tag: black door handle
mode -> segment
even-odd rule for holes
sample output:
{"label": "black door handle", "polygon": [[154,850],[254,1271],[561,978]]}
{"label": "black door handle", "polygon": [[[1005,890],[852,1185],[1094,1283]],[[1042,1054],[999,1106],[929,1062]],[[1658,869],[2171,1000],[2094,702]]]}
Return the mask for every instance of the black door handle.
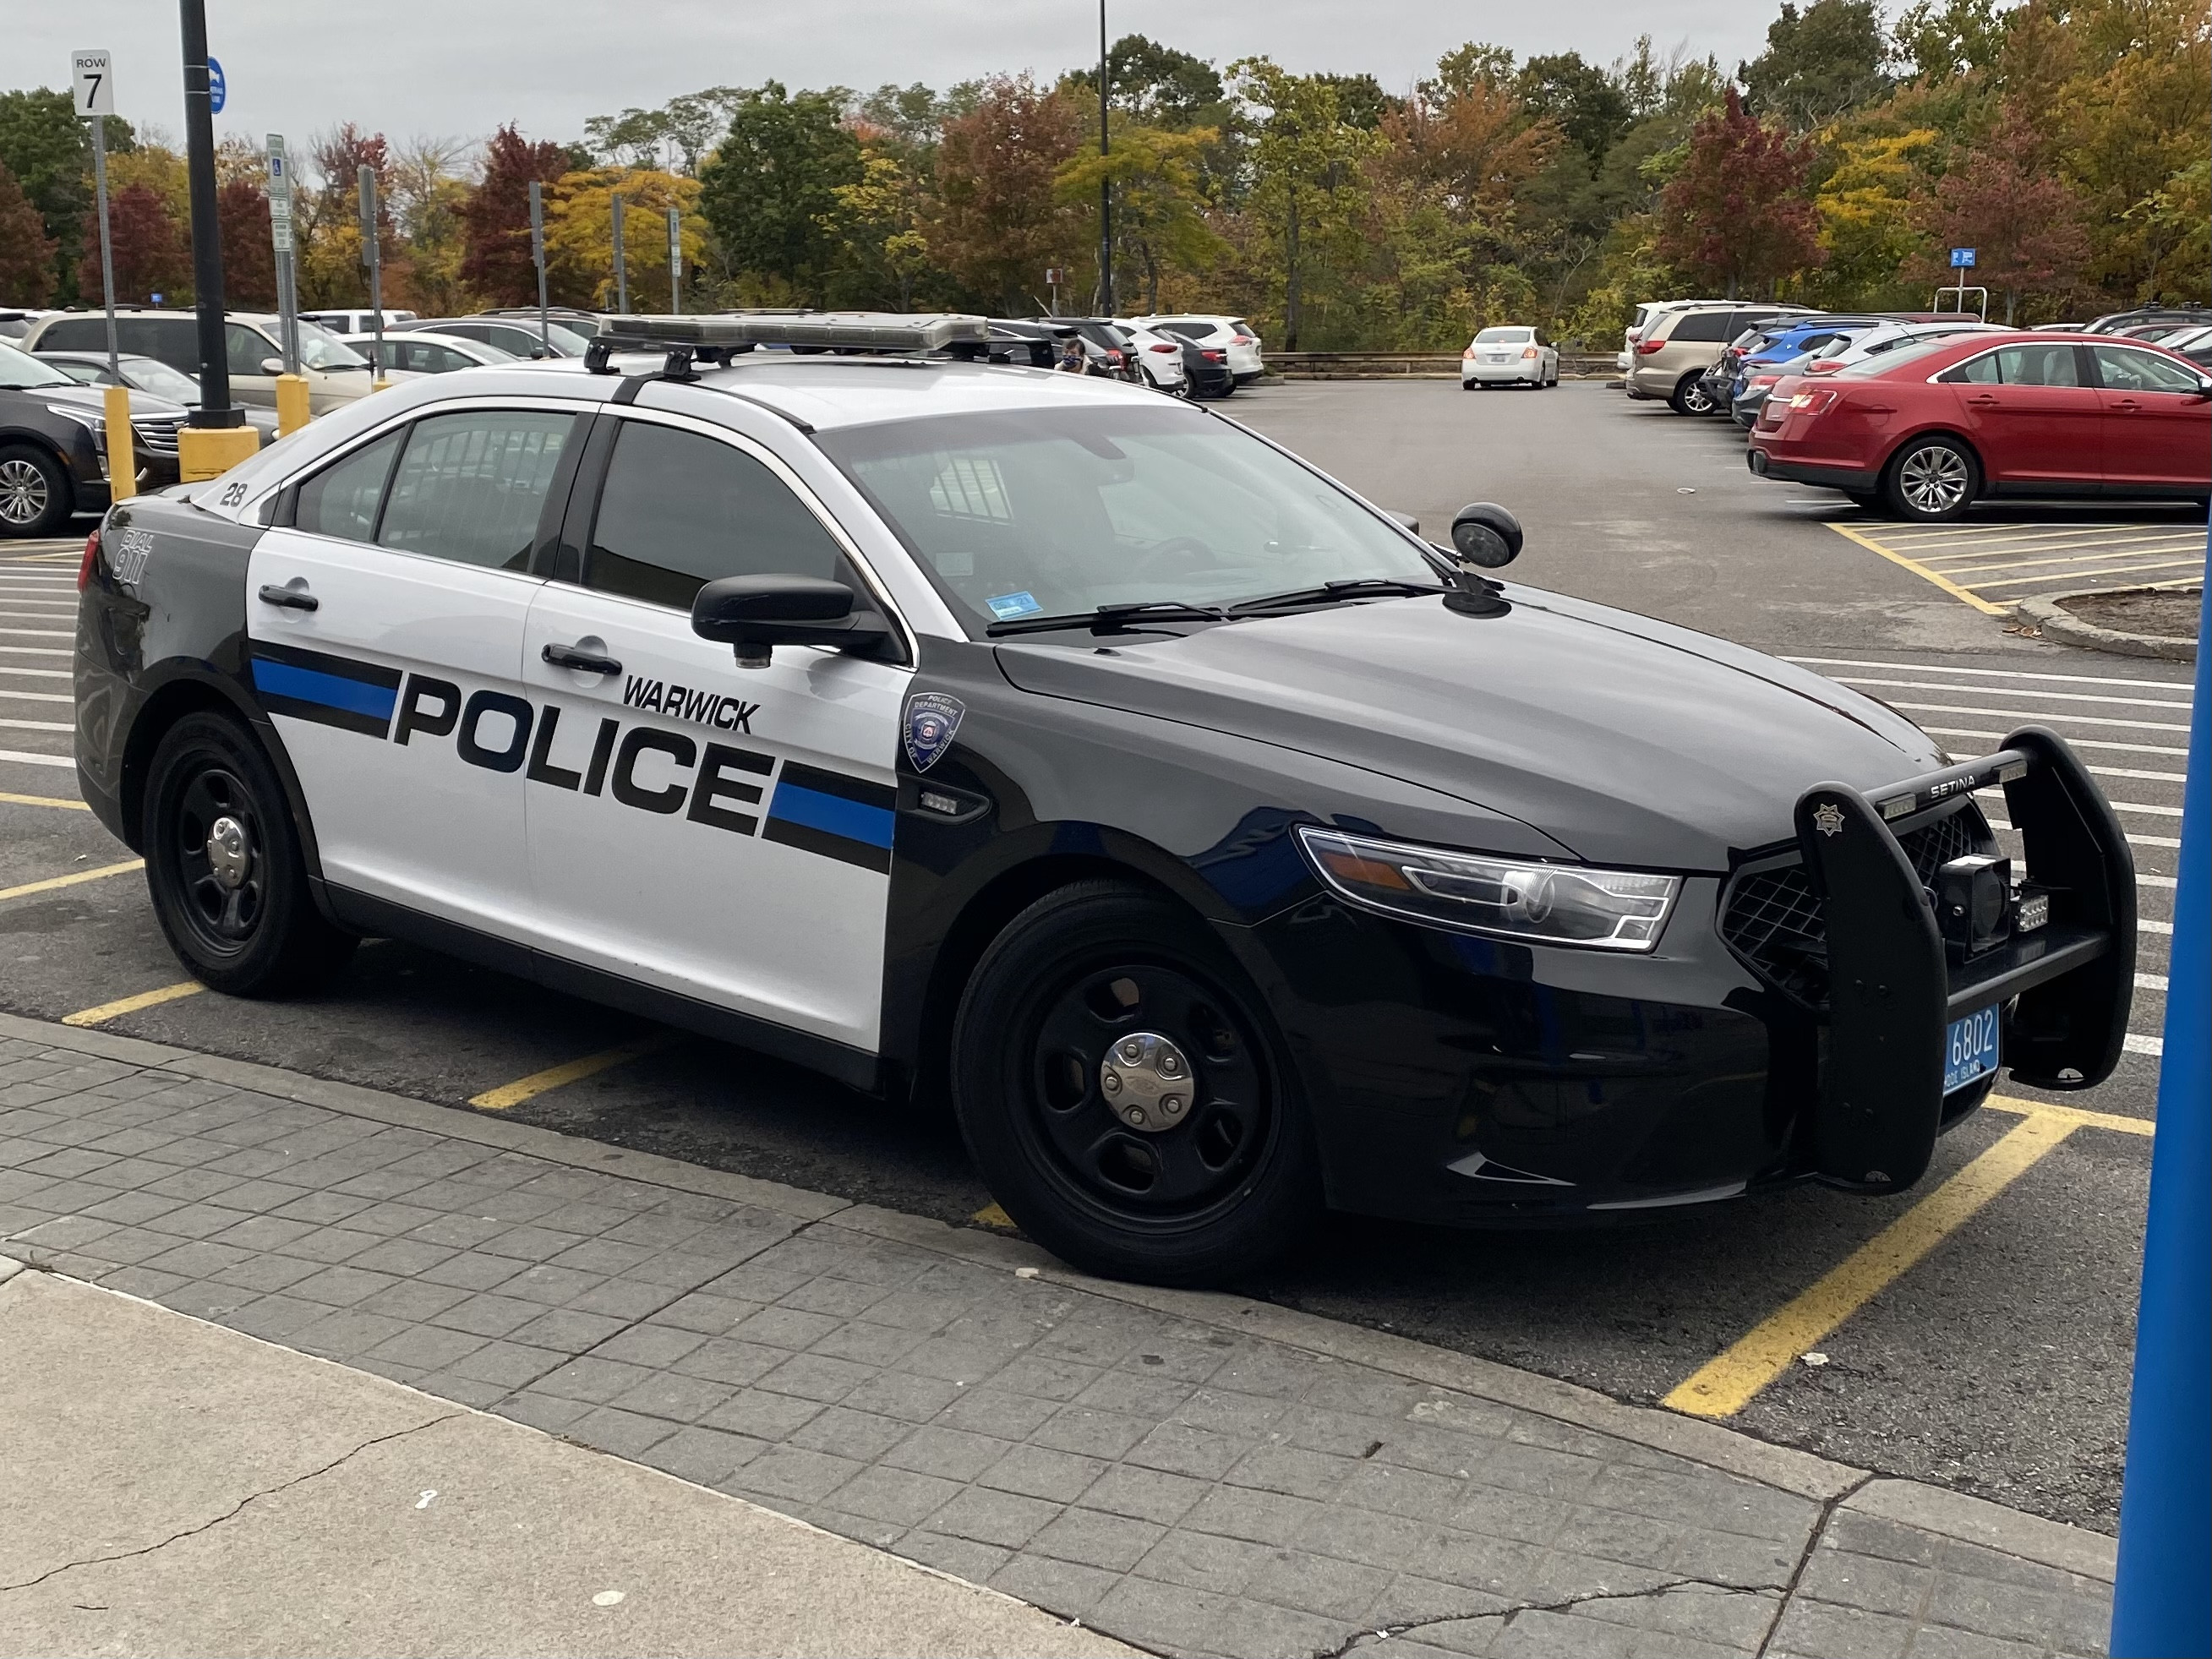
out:
{"label": "black door handle", "polygon": [[258,592],[260,601],[279,607],[313,613],[319,609],[319,601],[313,595],[303,589],[263,584]]}
{"label": "black door handle", "polygon": [[620,672],[623,666],[619,661],[571,646],[546,643],[541,650],[542,659],[550,665],[587,672],[611,674]]}

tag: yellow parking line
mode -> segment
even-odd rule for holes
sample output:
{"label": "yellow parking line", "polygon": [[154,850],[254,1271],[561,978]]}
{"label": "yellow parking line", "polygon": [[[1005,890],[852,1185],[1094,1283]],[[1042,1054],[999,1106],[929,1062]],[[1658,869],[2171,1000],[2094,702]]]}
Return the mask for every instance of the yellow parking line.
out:
{"label": "yellow parking line", "polygon": [[176,1000],[203,992],[206,988],[197,981],[187,981],[104,1004],[64,1016],[61,1023],[74,1027],[92,1027],[131,1013]]}
{"label": "yellow parking line", "polygon": [[1947,555],[1943,574],[1972,574],[1981,577],[2005,572],[2057,566],[2076,567],[2087,562],[2115,556],[2136,557],[2156,557],[2186,549],[2192,550],[2204,540],[2201,535],[2191,541],[2179,542],[2169,546],[2133,546],[2074,552],[2026,560],[2013,554],[1999,555],[2009,562],[2000,563],[1968,562],[1962,557]]}
{"label": "yellow parking line", "polygon": [[1849,539],[1910,571],[1947,592],[1989,615],[2007,615],[2005,608],[1975,595],[1917,561],[1897,552],[1844,525],[1831,522],[1828,527]]}
{"label": "yellow parking line", "polygon": [[970,1218],[973,1221],[988,1229],[1002,1231],[1018,1231],[1018,1226],[1010,1215],[994,1201],[976,1212]]}
{"label": "yellow parking line", "polygon": [[2169,568],[2202,568],[2206,562],[2201,556],[2154,563],[2064,571],[2045,576],[2017,578],[1966,585],[1972,587],[2021,586],[2114,574],[2134,574]]}
{"label": "yellow parking line", "polygon": [[502,1110],[526,1102],[547,1091],[589,1077],[632,1060],[666,1048],[680,1040],[680,1033],[662,1032],[544,1070],[471,1097],[470,1105],[486,1110]]}
{"label": "yellow parking line", "polygon": [[0,902],[66,887],[143,869],[143,860],[133,860],[0,890]]}
{"label": "yellow parking line", "polygon": [[88,805],[80,800],[0,792],[0,804],[12,804],[84,811],[89,811]]}
{"label": "yellow parking line", "polygon": [[2154,1134],[2155,1120],[2130,1117],[1994,1095],[1984,1103],[1988,1109],[2014,1115],[2054,1114],[2082,1127],[2094,1127],[2145,1137]]}
{"label": "yellow parking line", "polygon": [[2056,526],[2038,528],[2019,526],[1968,530],[1954,529],[1918,532],[1891,532],[1886,538],[1899,548],[1919,551],[1930,547],[2007,543],[2026,545],[2039,543],[2047,545],[2075,541],[2086,547],[2095,544],[2087,538],[2099,537],[2153,536],[2185,533],[2180,530],[2150,525],[2111,525],[2104,526]]}
{"label": "yellow parking line", "polygon": [[2005,1135],[1810,1286],[1672,1390],[1661,1403],[1685,1413],[1716,1419],[1735,1415],[1805,1353],[1981,1210],[2002,1190],[2081,1126],[2079,1113],[2033,1107]]}

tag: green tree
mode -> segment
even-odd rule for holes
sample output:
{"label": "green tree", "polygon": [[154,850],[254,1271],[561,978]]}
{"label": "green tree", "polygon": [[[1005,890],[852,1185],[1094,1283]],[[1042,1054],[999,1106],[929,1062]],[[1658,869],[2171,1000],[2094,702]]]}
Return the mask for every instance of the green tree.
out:
{"label": "green tree", "polygon": [[1550,119],[1583,155],[1590,173],[1601,166],[1607,151],[1626,133],[1632,118],[1629,98],[1616,77],[1571,52],[1528,59],[1513,82],[1516,93],[1533,114]]}
{"label": "green tree", "polygon": [[1916,78],[1932,82],[1970,70],[1988,70],[1998,59],[2004,42],[2007,15],[1999,12],[1993,0],[1918,0],[1901,14],[1892,32],[1897,54]]}
{"label": "green tree", "polygon": [[843,118],[849,94],[840,89],[791,93],[773,80],[744,94],[720,145],[702,166],[700,206],[732,276],[763,277],[805,303],[821,304],[842,250],[837,189],[860,182],[864,173],[860,140]]}
{"label": "green tree", "polygon": [[1380,152],[1385,140],[1344,118],[1336,83],[1323,76],[1292,75],[1263,57],[1232,63],[1229,70],[1232,88],[1242,101],[1260,113],[1250,150],[1254,181],[1244,207],[1275,273],[1279,273],[1284,349],[1299,349],[1309,278],[1316,269],[1345,268],[1356,257],[1362,163]]}
{"label": "green tree", "polygon": [[[66,304],[78,299],[73,251],[77,249],[94,190],[88,126],[76,117],[72,96],[65,90],[36,88],[0,93],[0,165],[7,167],[40,216],[43,236],[52,246],[55,267],[54,297]],[[106,137],[110,155],[131,150],[136,140],[130,125],[108,117]]]}
{"label": "green tree", "polygon": [[[1175,131],[1199,125],[1219,125],[1226,112],[1226,93],[1219,74],[1208,61],[1133,33],[1116,41],[1107,54],[1112,107],[1137,122]],[[1087,66],[1068,71],[1062,86],[1072,95],[1087,94],[1092,108],[1097,101],[1096,67]]]}
{"label": "green tree", "polygon": [[1797,132],[1825,125],[1852,109],[1885,96],[1893,83],[1887,69],[1890,53],[1875,0],[1813,0],[1802,14],[1792,0],[1783,0],[1778,18],[1767,29],[1767,50],[1758,58],[1739,67],[1746,103],[1754,114],[1778,116]]}
{"label": "green tree", "polygon": [[1657,251],[1686,271],[1735,295],[1818,264],[1823,256],[1817,237],[1815,216],[1804,193],[1810,148],[1750,115],[1732,88],[1722,110],[1701,118],[1693,131],[1683,165],[1662,195]]}
{"label": "green tree", "polygon": [[1097,211],[1102,181],[1112,181],[1116,266],[1123,270],[1133,266],[1143,273],[1146,289],[1144,312],[1158,311],[1163,271],[1201,272],[1222,254],[1222,242],[1205,221],[1201,173],[1202,153],[1218,136],[1212,128],[1180,131],[1133,125],[1114,131],[1109,152],[1102,161],[1096,141],[1089,142],[1057,171],[1055,185],[1060,198],[1089,222],[1088,246],[1097,243]]}
{"label": "green tree", "polygon": [[55,245],[45,234],[40,216],[7,165],[0,161],[0,303],[20,307],[43,307],[47,303],[56,283]]}
{"label": "green tree", "polygon": [[836,209],[832,222],[846,252],[842,276],[864,304],[885,304],[901,312],[913,309],[916,286],[932,269],[928,241],[921,228],[930,206],[927,181],[889,147],[864,146],[860,179],[836,188]]}

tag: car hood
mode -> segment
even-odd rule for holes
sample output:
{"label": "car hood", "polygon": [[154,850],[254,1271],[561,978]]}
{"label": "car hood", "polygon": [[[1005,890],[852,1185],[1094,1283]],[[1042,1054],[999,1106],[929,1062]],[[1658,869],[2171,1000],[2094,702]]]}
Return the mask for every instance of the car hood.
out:
{"label": "car hood", "polygon": [[[35,392],[49,403],[81,408],[94,415],[104,415],[106,387],[70,385],[33,388]],[[145,417],[180,417],[189,413],[185,406],[158,396],[135,390],[127,391],[133,419]]]}
{"label": "car hood", "polygon": [[1018,688],[1243,735],[1412,782],[1520,820],[1591,862],[1683,870],[1725,871],[1735,852],[1791,837],[1796,800],[1814,784],[1834,780],[1869,791],[1944,764],[1936,744],[1886,706],[1791,665],[1686,629],[1534,589],[1508,586],[1511,611],[1492,617],[1460,615],[1433,597],[1361,604],[1097,647],[1010,641],[997,647],[1002,671]]}

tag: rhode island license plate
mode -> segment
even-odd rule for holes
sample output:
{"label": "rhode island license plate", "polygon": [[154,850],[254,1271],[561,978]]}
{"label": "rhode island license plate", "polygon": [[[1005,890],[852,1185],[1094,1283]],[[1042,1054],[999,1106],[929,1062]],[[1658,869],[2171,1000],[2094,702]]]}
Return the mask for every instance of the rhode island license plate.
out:
{"label": "rhode island license plate", "polygon": [[1993,1006],[1949,1023],[1945,1041],[1943,1091],[1947,1096],[1996,1072],[1999,1063],[1999,1009]]}

